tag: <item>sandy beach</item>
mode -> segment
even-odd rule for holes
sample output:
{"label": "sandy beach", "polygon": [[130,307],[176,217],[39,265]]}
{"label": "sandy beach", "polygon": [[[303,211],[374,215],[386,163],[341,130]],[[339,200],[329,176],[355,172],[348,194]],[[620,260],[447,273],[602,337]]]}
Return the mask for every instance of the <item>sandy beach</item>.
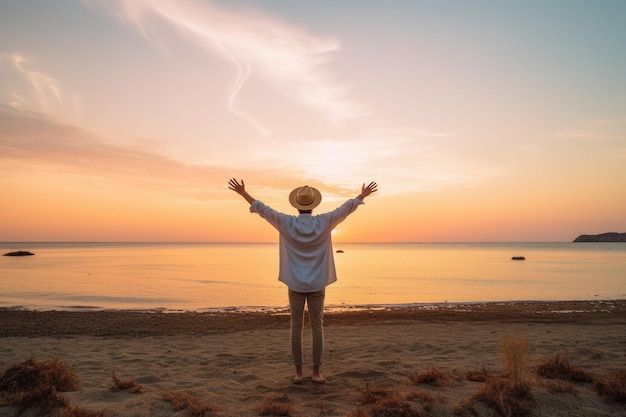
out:
{"label": "sandy beach", "polygon": [[[326,314],[326,354],[322,370],[327,380],[326,384],[294,384],[289,345],[289,320],[287,312],[158,313],[120,312],[37,312],[5,309],[0,311],[0,369],[3,373],[10,367],[31,358],[38,360],[60,359],[79,377],[80,389],[62,393],[71,404],[109,416],[191,416],[190,409],[177,410],[167,396],[181,391],[208,406],[205,416],[257,416],[270,411],[272,404],[292,416],[326,416],[409,415],[409,411],[377,414],[375,404],[364,401],[366,394],[392,395],[403,400],[417,416],[454,416],[470,412],[462,407],[486,382],[468,380],[468,373],[486,371],[492,375],[504,375],[507,371],[500,354],[503,338],[527,339],[533,416],[626,416],[626,404],[605,399],[595,390],[593,382],[565,381],[541,377],[535,371],[538,364],[557,355],[599,380],[626,369],[626,300],[616,301],[459,304],[389,308],[354,309]],[[112,374],[121,379],[129,379],[142,387],[139,391],[115,389]],[[493,406],[477,401],[472,405],[475,415],[500,415]],[[434,370],[443,377],[436,383],[416,383],[413,377]],[[20,409],[4,404],[0,409],[0,416],[13,416]],[[307,348],[310,341],[308,327],[304,332]],[[36,415],[32,409],[22,415]]]}

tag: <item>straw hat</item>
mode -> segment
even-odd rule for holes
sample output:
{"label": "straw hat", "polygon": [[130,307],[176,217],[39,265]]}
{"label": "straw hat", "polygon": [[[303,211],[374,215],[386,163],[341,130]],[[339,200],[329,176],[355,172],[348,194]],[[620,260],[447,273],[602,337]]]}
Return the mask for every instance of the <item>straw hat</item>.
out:
{"label": "straw hat", "polygon": [[320,204],[322,197],[320,192],[316,189],[312,187],[306,186],[299,187],[295,189],[290,193],[289,198],[290,204],[297,209],[302,210],[311,210]]}

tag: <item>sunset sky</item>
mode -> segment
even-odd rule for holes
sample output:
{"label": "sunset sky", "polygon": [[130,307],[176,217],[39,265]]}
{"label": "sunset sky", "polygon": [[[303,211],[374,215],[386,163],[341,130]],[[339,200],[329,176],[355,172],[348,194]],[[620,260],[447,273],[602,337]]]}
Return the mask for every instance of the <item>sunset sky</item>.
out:
{"label": "sunset sky", "polygon": [[357,1],[221,0],[0,0],[0,241],[276,241],[276,231],[248,211],[247,202],[226,187],[229,177],[243,178],[250,194],[277,209],[292,212],[286,197],[293,188],[306,184],[319,188],[325,198],[318,211],[329,210],[359,193],[361,184],[375,180],[381,189],[336,230],[336,241],[570,241],[579,235],[626,230],[626,0],[361,0]]}

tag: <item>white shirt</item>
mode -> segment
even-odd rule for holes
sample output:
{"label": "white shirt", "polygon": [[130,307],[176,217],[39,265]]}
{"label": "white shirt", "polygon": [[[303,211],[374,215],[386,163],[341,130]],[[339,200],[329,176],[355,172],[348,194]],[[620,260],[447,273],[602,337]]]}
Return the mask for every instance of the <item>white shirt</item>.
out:
{"label": "white shirt", "polygon": [[257,213],[266,220],[279,231],[279,280],[287,285],[289,289],[299,292],[306,293],[319,291],[337,280],[330,232],[360,205],[365,203],[359,199],[350,199],[333,211],[315,216],[309,213],[302,213],[297,216],[284,214],[273,209],[256,199],[250,206],[250,213]]}

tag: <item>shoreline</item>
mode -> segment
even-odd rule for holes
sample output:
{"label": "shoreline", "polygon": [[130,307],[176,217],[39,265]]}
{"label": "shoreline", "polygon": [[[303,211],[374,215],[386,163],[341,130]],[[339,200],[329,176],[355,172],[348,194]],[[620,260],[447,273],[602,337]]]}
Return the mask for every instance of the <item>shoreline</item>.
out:
{"label": "shoreline", "polygon": [[[274,306],[264,305],[255,306],[251,305],[208,307],[187,309],[163,307],[129,308],[115,308],[85,305],[70,305],[66,306],[56,305],[50,306],[18,305],[0,306],[0,310],[50,312],[56,311],[81,313],[94,312],[160,313],[169,314],[192,313],[224,313],[237,312],[260,313],[283,313],[289,310],[289,305]],[[453,308],[457,306],[463,306],[530,303],[540,304],[559,303],[594,303],[626,301],[626,298],[616,297],[596,297],[587,299],[582,298],[570,299],[519,299],[497,300],[467,301],[445,301],[368,304],[364,303],[354,304],[326,304],[325,312],[337,313],[364,310],[411,309],[426,309]]]}
{"label": "shoreline", "polygon": [[[22,337],[85,335],[100,336],[127,336],[190,335],[225,333],[249,330],[289,328],[289,312],[287,308],[249,311],[245,310],[233,310],[202,312],[163,312],[159,310],[51,311],[42,311],[7,308],[0,308],[0,337]],[[325,326],[349,326],[372,325],[389,322],[439,322],[564,323],[626,323],[626,299],[614,300],[578,301],[528,301],[473,303],[449,303],[391,306],[359,306],[337,310],[330,309],[325,312]]]}

